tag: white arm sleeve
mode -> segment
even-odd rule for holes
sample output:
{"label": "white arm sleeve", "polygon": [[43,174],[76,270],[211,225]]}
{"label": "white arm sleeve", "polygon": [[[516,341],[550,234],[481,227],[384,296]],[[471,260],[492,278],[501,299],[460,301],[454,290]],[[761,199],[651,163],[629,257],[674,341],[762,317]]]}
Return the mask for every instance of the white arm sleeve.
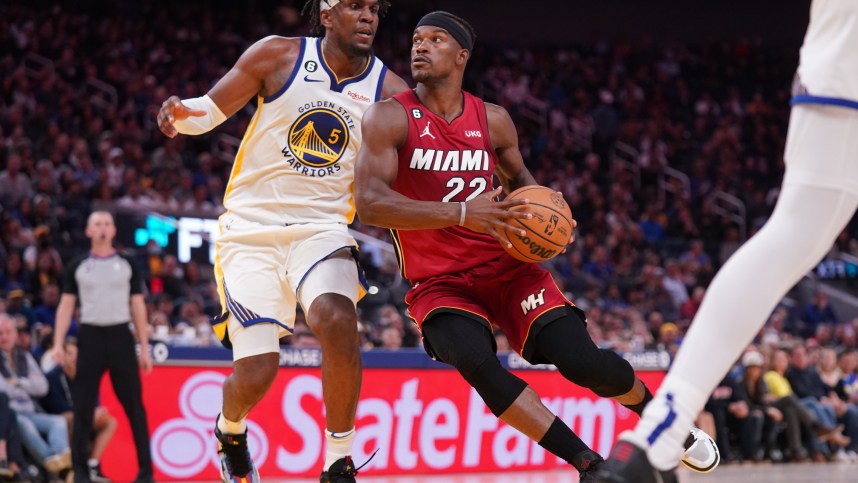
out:
{"label": "white arm sleeve", "polygon": [[196,98],[182,100],[181,102],[190,109],[205,111],[207,115],[201,116],[190,116],[186,119],[182,120],[176,120],[173,125],[179,133],[190,135],[197,135],[205,133],[213,129],[225,121],[226,117],[220,109],[208,95]]}

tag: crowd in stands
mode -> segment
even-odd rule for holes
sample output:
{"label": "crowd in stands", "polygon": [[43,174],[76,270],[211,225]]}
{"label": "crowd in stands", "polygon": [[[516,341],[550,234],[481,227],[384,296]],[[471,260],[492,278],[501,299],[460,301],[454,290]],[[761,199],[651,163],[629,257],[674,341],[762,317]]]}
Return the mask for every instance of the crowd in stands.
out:
{"label": "crowd in stands", "polygon": [[832,461],[858,463],[858,351],[821,345],[814,339],[786,344],[772,340],[749,346],[732,372],[723,379],[711,396],[698,423],[708,427],[716,439],[723,458],[727,461],[811,461],[819,462]]}
{"label": "crowd in stands", "polygon": [[[676,350],[718,266],[764,222],[777,200],[796,51],[755,40],[695,45],[618,42],[559,47],[489,45],[478,43],[466,77],[466,88],[507,108],[517,123],[522,153],[537,181],[564,193],[579,224],[578,239],[568,252],[545,264],[574,302],[587,312],[590,332],[599,345],[625,351]],[[15,317],[19,341],[38,358],[46,351],[60,295],[63,263],[89,246],[83,232],[87,216],[94,208],[215,218],[232,165],[235,139],[240,139],[255,108],[251,104],[208,136],[165,138],[155,125],[155,112],[167,96],[194,97],[204,94],[251,42],[270,34],[305,35],[310,32],[294,1],[266,11],[223,2],[216,11],[193,0],[156,6],[143,2],[120,2],[80,13],[71,6],[36,8],[13,3],[0,5],[0,244],[0,310]],[[211,266],[195,261],[183,263],[152,240],[144,247],[128,246],[146,272],[152,338],[178,345],[215,346],[209,318],[220,310]],[[794,360],[799,347],[808,347],[812,367],[818,365],[827,388],[836,387],[829,350],[837,350],[844,378],[855,375],[858,320],[840,320],[821,292],[808,306],[775,311],[759,338],[761,358],[781,363],[786,349]],[[745,364],[742,377],[724,381],[732,394],[712,403],[715,420],[732,426],[752,419],[755,429],[741,430],[742,438],[772,438],[772,429],[797,424],[830,430],[842,421],[851,443],[826,451],[814,440],[805,454],[850,458],[858,441],[850,414],[856,407],[854,384],[835,401],[828,393],[799,394],[799,385],[786,374],[802,404],[810,397],[831,402],[837,422],[815,415],[816,427],[797,416],[774,418],[774,396],[757,394],[755,381],[771,379],[753,372],[763,364]],[[359,308],[364,349],[415,347],[421,336],[408,318],[403,297],[408,288],[390,251],[364,244],[362,262],[373,287]],[[408,50],[413,13],[396,5],[378,32],[376,54],[408,80]],[[724,217],[712,199],[713,192],[735,197],[746,207],[744,220]],[[858,224],[853,220],[831,251],[858,256]],[[318,343],[299,317],[290,345],[311,348]],[[386,231],[355,222],[355,230],[385,240]],[[793,428],[786,430],[793,455],[800,457]],[[688,177],[664,177],[670,168]],[[744,439],[735,446],[742,455]]]}

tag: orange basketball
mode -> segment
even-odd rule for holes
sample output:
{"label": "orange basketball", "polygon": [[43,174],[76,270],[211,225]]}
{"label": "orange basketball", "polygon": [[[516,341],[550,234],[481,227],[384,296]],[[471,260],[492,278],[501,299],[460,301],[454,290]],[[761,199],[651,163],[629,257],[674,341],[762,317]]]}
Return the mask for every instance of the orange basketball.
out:
{"label": "orange basketball", "polygon": [[527,198],[529,203],[515,209],[524,211],[534,214],[531,219],[510,219],[508,224],[525,229],[525,234],[521,235],[510,230],[505,230],[504,235],[513,247],[502,245],[507,252],[516,259],[526,262],[541,262],[554,257],[567,245],[573,233],[572,216],[571,211],[562,194],[546,187],[533,185],[520,188],[509,194],[506,199]]}

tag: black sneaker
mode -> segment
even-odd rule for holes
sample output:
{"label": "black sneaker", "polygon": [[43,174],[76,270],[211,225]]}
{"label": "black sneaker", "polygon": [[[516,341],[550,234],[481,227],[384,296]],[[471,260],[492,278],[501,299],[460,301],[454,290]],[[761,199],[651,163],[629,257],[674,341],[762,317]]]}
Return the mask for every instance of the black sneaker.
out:
{"label": "black sneaker", "polygon": [[100,467],[100,464],[96,464],[94,465],[89,465],[89,479],[94,483],[111,483],[111,480],[104,475]]}
{"label": "black sneaker", "polygon": [[592,481],[606,483],[679,483],[675,470],[660,471],[652,467],[648,459],[645,451],[632,443],[621,439],[616,444],[608,460],[600,465]]}
{"label": "black sneaker", "polygon": [[223,483],[260,483],[260,478],[259,473],[253,464],[247,444],[247,431],[243,434],[239,435],[229,434],[222,434],[216,424],[215,433],[218,443],[218,453],[222,455],[221,459],[220,472]]}
{"label": "black sneaker", "polygon": [[587,450],[576,455],[573,459],[572,463],[579,473],[579,483],[594,483],[598,481],[595,476],[598,470],[604,462],[604,459],[597,453],[591,450]]}
{"label": "black sneaker", "polygon": [[351,457],[349,455],[334,462],[328,470],[321,473],[320,479],[320,483],[355,483],[356,481],[354,477],[358,472],[358,468],[356,468]]}
{"label": "black sneaker", "polygon": [[355,467],[351,457],[347,456],[334,462],[328,470],[321,473],[320,479],[320,483],[356,483],[355,477],[360,469],[367,465],[375,456],[380,449],[376,449],[370,457],[360,467]]}

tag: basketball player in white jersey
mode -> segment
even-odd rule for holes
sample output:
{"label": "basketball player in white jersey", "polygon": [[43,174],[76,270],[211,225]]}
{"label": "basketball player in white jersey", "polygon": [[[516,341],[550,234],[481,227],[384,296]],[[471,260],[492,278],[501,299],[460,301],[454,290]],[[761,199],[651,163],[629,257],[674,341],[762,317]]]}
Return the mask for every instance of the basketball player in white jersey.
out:
{"label": "basketball player in white jersey", "polygon": [[225,214],[221,216],[215,270],[224,314],[215,321],[215,332],[233,352],[234,371],[224,384],[222,412],[217,421],[215,431],[221,454],[221,472],[224,482],[258,482],[259,474],[248,453],[246,416],[273,383],[279,364],[279,338],[292,332],[297,302],[306,314],[308,325],[321,342],[323,397],[326,409],[327,447],[321,482],[354,482],[356,471],[350,456],[361,373],[355,305],[363,292],[354,254],[356,243],[347,230],[354,216],[353,187],[354,162],[361,143],[360,119],[371,103],[407,89],[406,84],[373,56],[371,48],[381,12],[389,6],[388,0],[312,0],[304,9],[326,30],[323,38],[266,37],[251,46],[204,97],[181,100],[174,95],[164,102],[158,115],[159,128],[170,138],[178,133],[196,135],[210,131],[255,98],[258,106],[239,148],[224,197]]}
{"label": "basketball player in white jersey", "polygon": [[673,468],[689,428],[711,393],[787,291],[823,257],[858,208],[858,0],[813,0],[810,22],[800,55],[785,155],[787,167],[779,200],[768,223],[726,263],[711,284],[670,372],[634,430],[623,434],[599,475],[602,481],[618,483],[677,482]]}

